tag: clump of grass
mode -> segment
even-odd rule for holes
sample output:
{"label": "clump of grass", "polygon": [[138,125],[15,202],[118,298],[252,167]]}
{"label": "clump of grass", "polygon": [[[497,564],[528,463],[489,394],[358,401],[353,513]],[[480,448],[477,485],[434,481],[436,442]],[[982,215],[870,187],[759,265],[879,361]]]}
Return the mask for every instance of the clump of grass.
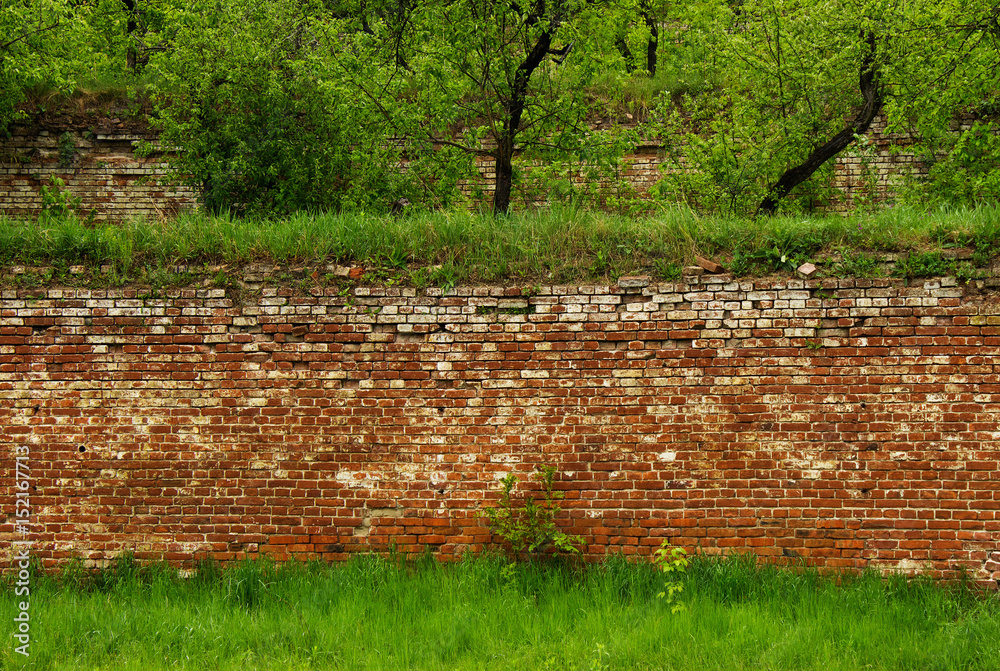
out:
{"label": "clump of grass", "polygon": [[[78,581],[36,580],[32,592],[32,663],[41,668],[116,668],[149,670],[163,668],[331,668],[374,669],[514,667],[559,669],[714,668],[831,669],[879,668],[995,669],[1000,660],[1000,602],[961,583],[944,585],[921,579],[865,573],[825,575],[804,567],[790,569],[760,564],[751,557],[694,557],[683,578],[686,609],[676,614],[655,595],[662,589],[662,576],[651,563],[614,556],[592,566],[532,562],[512,564],[500,556],[471,557],[445,565],[428,556],[415,560],[367,555],[343,563],[246,561],[225,567],[204,560],[189,580],[160,565],[142,565],[128,557]],[[0,593],[0,617],[13,617],[17,599],[10,585]],[[15,664],[8,649],[2,664]]]}
{"label": "clump of grass", "polygon": [[[925,253],[952,246],[967,246],[975,250],[974,265],[986,266],[1000,243],[1000,211],[994,207],[928,213],[904,208],[847,217],[788,216],[750,219],[698,215],[685,208],[664,208],[640,219],[578,208],[556,206],[501,218],[465,211],[420,212],[401,218],[360,213],[300,214],[277,220],[187,214],[170,221],[130,221],[122,223],[85,223],[72,216],[46,216],[34,221],[0,220],[0,264],[48,265],[53,267],[110,265],[123,280],[133,280],[176,264],[241,264],[255,262],[294,264],[343,263],[385,269],[384,275],[419,285],[428,283],[612,281],[623,274],[649,274],[658,279],[675,279],[696,254],[717,258],[740,276],[792,271],[801,263],[839,250],[865,273],[879,252],[906,250]],[[833,272],[850,272],[848,261]]]}

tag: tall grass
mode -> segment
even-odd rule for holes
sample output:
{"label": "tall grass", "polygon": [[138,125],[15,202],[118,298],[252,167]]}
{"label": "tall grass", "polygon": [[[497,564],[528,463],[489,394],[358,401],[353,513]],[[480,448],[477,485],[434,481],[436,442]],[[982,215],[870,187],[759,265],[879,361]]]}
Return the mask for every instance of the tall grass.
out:
{"label": "tall grass", "polygon": [[627,217],[561,206],[500,218],[464,211],[424,212],[401,218],[363,214],[300,214],[279,220],[242,219],[191,214],[166,221],[85,224],[74,218],[42,218],[32,221],[0,220],[0,264],[84,265],[92,268],[109,263],[126,276],[175,264],[238,264],[257,261],[296,264],[344,263],[388,268],[404,275],[419,268],[445,266],[451,279],[464,282],[514,280],[560,282],[641,272],[671,279],[699,253],[725,262],[761,249],[794,250],[804,258],[841,249],[887,251],[967,245],[981,251],[985,260],[1000,244],[1000,209],[986,206],[971,209],[924,212],[900,208],[848,217],[792,216],[751,219],[700,216],[687,209],[668,208],[646,217]]}
{"label": "tall grass", "polygon": [[[1000,602],[962,585],[944,586],[921,580],[885,579],[873,573],[849,576],[824,576],[812,571],[757,566],[750,558],[695,558],[685,578],[685,611],[675,614],[656,598],[662,579],[653,567],[616,557],[591,567],[526,564],[512,567],[496,557],[471,558],[452,564],[363,556],[343,564],[246,562],[224,568],[203,562],[195,576],[184,580],[166,566],[139,566],[127,558],[95,576],[34,577],[31,607],[33,652],[26,665],[9,640],[0,654],[0,668],[77,669],[243,668],[446,669],[651,669],[762,668],[783,669],[995,669],[1000,662]],[[0,598],[0,619],[11,623],[16,601],[9,587]]]}

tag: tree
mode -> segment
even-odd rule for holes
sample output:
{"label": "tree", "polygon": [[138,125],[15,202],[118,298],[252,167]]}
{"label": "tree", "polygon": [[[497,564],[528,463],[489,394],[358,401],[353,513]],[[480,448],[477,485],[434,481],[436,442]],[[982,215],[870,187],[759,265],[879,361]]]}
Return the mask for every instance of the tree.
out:
{"label": "tree", "polygon": [[176,157],[178,172],[197,185],[208,210],[241,213],[282,213],[304,209],[387,208],[401,175],[390,168],[395,149],[388,141],[377,114],[334,69],[332,57],[346,48],[328,28],[314,6],[294,0],[234,0],[223,5],[207,3],[179,11],[171,17],[177,29],[171,51],[149,62],[159,75],[155,122],[162,130],[162,142],[180,147]]}
{"label": "tree", "polygon": [[73,7],[65,0],[34,0],[30,2],[5,2],[0,5],[0,132],[6,132],[10,123],[21,117],[16,108],[23,99],[25,91],[31,87],[50,86],[59,89],[71,88],[75,73],[81,62],[87,60],[90,50],[85,38],[87,7]]}
{"label": "tree", "polygon": [[701,98],[686,101],[690,119],[674,114],[674,127],[688,126],[687,143],[677,159],[680,164],[696,168],[696,174],[682,172],[667,179],[678,191],[704,205],[744,213],[772,214],[796,189],[807,208],[812,197],[823,193],[824,182],[830,175],[828,161],[863,135],[882,108],[888,92],[883,71],[888,51],[887,42],[899,25],[899,17],[893,0],[748,0],[738,3],[719,2],[716,26],[708,36],[719,68],[720,87]]}
{"label": "tree", "polygon": [[660,24],[660,19],[668,13],[669,4],[659,0],[636,0],[632,10],[636,20],[631,22],[626,26],[627,32],[620,35],[615,43],[625,62],[627,71],[632,72],[637,68],[637,60],[629,43],[642,46],[644,70],[652,77],[656,74],[659,42]]}
{"label": "tree", "polygon": [[[912,132],[930,167],[930,178],[921,188],[932,198],[974,200],[1000,194],[1000,125],[990,119],[991,110],[998,111],[996,77],[1000,59],[1000,6],[997,2],[909,0],[746,0],[742,2],[717,1],[718,22],[708,35],[718,72],[719,87],[705,96],[685,100],[682,114],[670,104],[660,104],[661,122],[667,131],[685,129],[685,146],[673,150],[677,173],[667,176],[662,189],[703,205],[743,213],[772,214],[781,207],[806,207],[825,200],[831,173],[830,160],[864,136],[879,113],[893,130]],[[966,131],[955,133],[956,114],[979,114]]]}
{"label": "tree", "polygon": [[894,94],[886,103],[891,130],[913,133],[918,139],[916,147],[929,167],[928,177],[917,183],[909,195],[930,203],[973,204],[1000,199],[1000,89],[997,84],[1000,65],[1000,4],[995,0],[948,0],[938,3],[906,4],[906,29],[900,32],[886,74],[894,83]]}
{"label": "tree", "polygon": [[[584,89],[596,71],[595,66],[614,53],[615,28],[607,19],[620,20],[623,5],[612,3],[602,6],[582,0],[414,0],[404,6],[405,17],[391,13],[399,30],[393,30],[385,19],[381,30],[366,18],[364,32],[385,38],[369,43],[375,61],[397,65],[377,74],[376,80],[356,82],[380,106],[400,135],[494,159],[496,177],[492,211],[502,215],[509,210],[514,179],[514,156],[532,151],[569,155],[596,140],[586,127],[588,105]],[[406,68],[397,67],[403,51]],[[390,16],[385,10],[372,16]]]}
{"label": "tree", "polygon": [[862,55],[859,67],[859,78],[860,108],[852,121],[831,139],[822,145],[813,149],[803,162],[786,170],[769,189],[757,209],[757,214],[771,215],[776,212],[780,200],[789,194],[795,187],[809,179],[824,164],[866,133],[877,115],[881,112],[886,96],[885,88],[881,78],[877,49],[877,38],[873,32],[863,30],[859,38],[866,46],[866,51]]}

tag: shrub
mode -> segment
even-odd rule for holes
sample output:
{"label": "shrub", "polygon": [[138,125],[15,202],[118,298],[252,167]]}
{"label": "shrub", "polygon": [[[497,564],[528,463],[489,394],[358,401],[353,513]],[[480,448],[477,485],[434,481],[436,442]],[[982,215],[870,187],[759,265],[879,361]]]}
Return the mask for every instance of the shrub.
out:
{"label": "shrub", "polygon": [[540,482],[542,495],[540,502],[528,497],[520,507],[515,506],[512,494],[518,478],[513,474],[508,474],[502,481],[502,491],[499,505],[485,510],[483,514],[487,519],[489,528],[501,541],[515,558],[536,557],[551,553],[579,554],[584,540],[579,536],[572,536],[558,529],[556,519],[561,509],[558,502],[565,494],[554,490],[555,467],[542,465],[536,474],[536,479]]}
{"label": "shrub", "polygon": [[157,98],[157,123],[162,131],[162,143],[177,146],[176,169],[199,189],[205,206],[211,212],[285,213],[302,209],[389,208],[403,179],[393,162],[397,152],[388,141],[377,112],[367,109],[360,94],[349,85],[350,77],[335,71],[340,43],[309,11],[308,7],[292,0],[264,3],[247,0],[236,0],[205,12],[195,6],[178,19],[185,23],[169,56],[160,64],[163,79]]}

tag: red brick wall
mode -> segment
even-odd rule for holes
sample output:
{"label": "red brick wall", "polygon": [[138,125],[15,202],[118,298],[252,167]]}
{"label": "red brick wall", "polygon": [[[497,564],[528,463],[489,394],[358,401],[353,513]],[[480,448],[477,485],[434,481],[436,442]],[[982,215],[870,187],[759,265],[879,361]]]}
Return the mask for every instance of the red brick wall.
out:
{"label": "red brick wall", "polygon": [[491,539],[476,513],[498,497],[500,478],[513,471],[525,482],[539,463],[557,466],[567,531],[585,536],[591,559],[608,553],[647,554],[665,538],[694,552],[754,552],[772,561],[804,560],[827,567],[926,569],[939,576],[964,567],[981,580],[1000,579],[1000,304],[991,279],[980,292],[938,279],[908,287],[891,280],[735,281],[728,276],[690,275],[679,285],[621,281],[619,286],[542,286],[523,295],[519,289],[463,288],[447,293],[400,288],[312,289],[270,288],[249,272],[250,288],[229,298],[223,289],[171,289],[153,297],[136,290],[6,289],[0,295],[0,444],[3,448],[0,539],[14,539],[14,454],[18,445],[29,448],[34,553],[49,561],[77,555],[96,565],[123,551],[186,563],[205,555],[226,559],[259,554],[337,559],[365,550],[435,551],[446,557],[481,548]]}

